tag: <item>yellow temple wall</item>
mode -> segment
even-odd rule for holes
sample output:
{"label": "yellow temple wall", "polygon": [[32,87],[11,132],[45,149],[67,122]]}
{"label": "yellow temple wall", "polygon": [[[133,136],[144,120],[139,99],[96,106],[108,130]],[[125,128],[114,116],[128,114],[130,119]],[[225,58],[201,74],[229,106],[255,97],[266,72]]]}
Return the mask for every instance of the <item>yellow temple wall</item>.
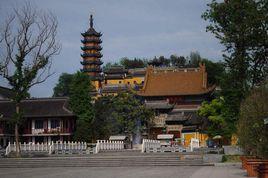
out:
{"label": "yellow temple wall", "polygon": [[120,84],[121,81],[121,84],[128,84],[133,85],[136,81],[136,84],[142,84],[143,80],[144,82],[144,77],[135,77],[131,78],[117,79],[107,79],[107,84],[113,85],[116,84]]}
{"label": "yellow temple wall", "polygon": [[194,138],[199,139],[201,148],[202,146],[206,146],[206,140],[209,138],[207,134],[205,134],[197,132],[190,132],[188,133],[182,133],[182,138],[184,138],[184,145],[187,146],[185,147],[190,146],[191,138]]}
{"label": "yellow temple wall", "polygon": [[142,84],[143,80],[144,82],[144,77],[135,77],[131,78],[125,78],[124,80],[124,84],[130,84],[133,85],[136,81],[136,84]]}
{"label": "yellow temple wall", "polygon": [[120,80],[122,85],[124,83],[124,79],[108,79],[107,82],[107,84],[113,85],[118,84],[120,84]]}

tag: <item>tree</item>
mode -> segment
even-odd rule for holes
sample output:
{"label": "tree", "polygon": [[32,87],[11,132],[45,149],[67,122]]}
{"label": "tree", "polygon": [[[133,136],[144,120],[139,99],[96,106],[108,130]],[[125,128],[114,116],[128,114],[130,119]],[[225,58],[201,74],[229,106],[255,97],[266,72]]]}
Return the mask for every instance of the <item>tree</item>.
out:
{"label": "tree", "polygon": [[250,89],[260,84],[267,75],[268,65],[267,44],[268,38],[267,27],[268,23],[267,18],[268,11],[267,6],[267,1],[263,0],[228,0],[219,3],[214,0],[208,5],[209,9],[201,16],[210,23],[207,27],[207,31],[209,31],[215,35],[225,47],[226,54],[223,55],[226,68],[226,72],[222,78],[221,82],[222,94],[224,98],[224,104],[226,107],[228,114],[227,118],[230,125],[235,132],[235,126],[238,119],[238,115],[241,102],[247,95]]}
{"label": "tree", "polygon": [[191,52],[189,58],[189,63],[191,67],[198,67],[200,62],[201,62],[202,59],[198,51],[194,51],[196,52]]}
{"label": "tree", "polygon": [[130,133],[134,133],[134,132],[139,121],[144,124],[151,118],[152,114],[151,110],[146,109],[144,105],[142,105],[141,101],[136,98],[135,98],[134,94],[128,93],[119,93],[118,95],[114,97],[112,101],[114,106],[114,109],[112,113],[112,116],[117,119],[117,120],[119,124],[119,131],[121,134],[125,132]]}
{"label": "tree", "polygon": [[256,155],[263,158],[268,158],[268,125],[264,125],[264,119],[268,117],[268,87],[267,83],[259,87],[254,89],[251,93],[242,103],[240,110],[240,116],[238,124],[238,133],[239,143],[246,153],[250,155]]}
{"label": "tree", "polygon": [[219,61],[220,62],[214,62],[210,60],[206,59],[202,59],[201,62],[202,63],[204,63],[206,67],[208,83],[211,84],[216,84],[218,87],[220,84],[220,82],[225,72],[225,68],[223,62]]}
{"label": "tree", "polygon": [[96,118],[95,123],[99,127],[95,130],[97,133],[97,137],[102,138],[107,138],[111,135],[124,134],[132,134],[138,130],[141,131],[147,127],[148,123],[150,123],[153,115],[153,112],[145,107],[140,100],[136,98],[134,94],[130,93],[120,93],[115,96],[106,96],[98,98],[95,103]]}
{"label": "tree", "polygon": [[120,60],[120,64],[126,68],[127,69],[142,68],[146,66],[146,61],[141,59],[136,58],[132,59],[130,59],[126,57],[125,57]]}
{"label": "tree", "polygon": [[109,62],[108,63],[107,62],[103,68],[104,70],[108,69],[112,67],[117,67],[121,66],[117,63],[113,63]]}
{"label": "tree", "polygon": [[207,132],[209,136],[213,137],[217,135],[220,135],[227,139],[230,139],[232,135],[232,131],[229,129],[228,124],[226,121],[224,103],[224,99],[222,98],[217,98],[215,99],[214,99],[210,102],[206,102],[208,101],[203,102],[201,107],[198,111],[198,115],[200,116],[208,119],[208,123]]}
{"label": "tree", "polygon": [[63,73],[62,73],[57,84],[56,85],[53,90],[54,91],[53,96],[54,97],[59,97],[70,96],[70,85],[73,79],[73,74]]}
{"label": "tree", "polygon": [[94,106],[95,112],[95,116],[96,118],[94,124],[94,132],[95,138],[100,139],[108,139],[110,135],[115,135],[120,133],[120,128],[116,118],[110,113],[113,113],[114,111],[114,107],[113,100],[114,96],[107,95],[109,96],[103,96],[98,98],[95,102]]}
{"label": "tree", "polygon": [[58,24],[55,16],[50,13],[42,12],[35,7],[33,7],[27,2],[21,9],[15,8],[12,14],[10,14],[1,28],[0,46],[0,75],[7,80],[12,89],[15,94],[13,98],[16,108],[16,114],[14,118],[16,149],[16,155],[20,157],[19,138],[19,133],[18,129],[20,122],[22,119],[22,113],[20,105],[23,99],[27,98],[29,89],[34,86],[43,82],[53,74],[50,70],[52,63],[52,57],[60,52],[60,46],[56,39],[57,28]]}
{"label": "tree", "polygon": [[148,62],[148,64],[154,66],[159,67],[159,66],[163,67],[167,67],[170,66],[171,62],[170,63],[170,59],[168,59],[163,56],[161,56],[158,58],[155,56],[153,59]]}
{"label": "tree", "polygon": [[70,87],[70,107],[77,117],[76,126],[76,130],[74,135],[74,139],[80,141],[92,142],[93,138],[93,127],[92,127],[95,117],[94,110],[92,102],[91,93],[93,89],[93,86],[91,85],[91,81],[88,75],[85,74],[80,72],[77,72],[73,77]]}
{"label": "tree", "polygon": [[173,55],[170,56],[170,61],[172,66],[181,67],[185,67],[186,63],[186,58],[183,56],[179,56],[178,58],[178,56],[173,54]]}

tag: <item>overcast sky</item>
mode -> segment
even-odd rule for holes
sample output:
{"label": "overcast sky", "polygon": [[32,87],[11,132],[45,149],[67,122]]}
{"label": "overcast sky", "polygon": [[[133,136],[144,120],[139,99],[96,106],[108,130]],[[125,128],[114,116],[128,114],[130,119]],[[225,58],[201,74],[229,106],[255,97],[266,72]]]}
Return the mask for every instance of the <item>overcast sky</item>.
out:
{"label": "overcast sky", "polygon": [[[210,0],[29,0],[38,8],[51,11],[57,16],[59,24],[58,33],[58,38],[62,45],[61,54],[54,57],[53,69],[56,73],[44,83],[31,89],[31,95],[37,97],[47,97],[52,95],[53,89],[58,80],[59,75],[64,72],[69,73],[73,73],[81,68],[80,63],[81,59],[80,55],[81,51],[80,47],[82,38],[80,33],[86,31],[89,26],[89,16],[92,12],[94,16],[94,26],[96,30],[103,33],[102,39],[103,53],[102,61],[105,63],[118,61],[121,57],[128,57],[151,58],[162,55],[167,56],[174,54],[188,56],[191,51],[199,51],[201,56],[215,61],[222,59],[222,47],[212,34],[205,30],[207,23],[201,18],[201,14],[205,11]],[[2,18],[14,5],[21,6],[25,2],[22,0],[0,0],[0,14]],[[1,78],[0,85],[7,85]]]}

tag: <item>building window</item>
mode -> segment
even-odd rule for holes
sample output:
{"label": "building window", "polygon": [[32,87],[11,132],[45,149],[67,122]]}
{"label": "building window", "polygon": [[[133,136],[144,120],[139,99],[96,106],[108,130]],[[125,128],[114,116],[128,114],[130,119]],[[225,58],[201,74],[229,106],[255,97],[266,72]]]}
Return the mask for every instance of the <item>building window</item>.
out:
{"label": "building window", "polygon": [[43,125],[43,120],[35,120],[35,129],[43,129],[44,127],[43,128],[44,123]]}
{"label": "building window", "polygon": [[119,84],[123,83],[121,82],[123,81],[119,81]]}
{"label": "building window", "polygon": [[51,128],[56,128],[60,127],[60,121],[57,119],[52,119],[51,122]]}

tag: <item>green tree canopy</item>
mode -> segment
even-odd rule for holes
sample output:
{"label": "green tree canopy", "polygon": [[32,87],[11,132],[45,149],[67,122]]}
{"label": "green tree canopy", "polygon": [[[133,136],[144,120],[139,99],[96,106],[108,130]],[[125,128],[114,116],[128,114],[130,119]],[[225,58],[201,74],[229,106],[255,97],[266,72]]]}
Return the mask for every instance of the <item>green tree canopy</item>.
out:
{"label": "green tree canopy", "polygon": [[72,81],[70,85],[70,106],[73,112],[76,114],[77,118],[76,125],[76,129],[74,137],[75,140],[80,141],[92,142],[94,138],[93,131],[93,125],[95,117],[95,114],[92,102],[92,99],[90,94],[93,89],[89,76],[83,73],[79,72],[77,72],[73,77]]}
{"label": "green tree canopy", "polygon": [[135,97],[132,93],[120,93],[115,96],[106,96],[98,98],[95,103],[96,115],[96,125],[102,125],[98,129],[98,133],[104,137],[102,138],[107,138],[111,135],[122,134],[133,134],[137,127],[137,122],[141,122],[141,130],[146,127],[149,122],[153,115],[153,112],[145,107],[140,100]]}
{"label": "green tree canopy", "polygon": [[228,123],[226,123],[225,116],[224,99],[222,98],[216,98],[218,99],[214,99],[210,102],[206,102],[208,101],[203,102],[201,107],[198,111],[198,115],[200,116],[208,119],[208,123],[207,132],[209,136],[213,137],[217,135],[220,135],[227,139],[230,139],[232,135],[232,131],[230,129],[229,131]]}
{"label": "green tree canopy", "polygon": [[268,85],[267,83],[262,86],[253,90],[249,96],[243,102],[241,106],[239,122],[238,123],[238,132],[239,142],[242,147],[246,152],[248,154],[257,156],[265,158],[268,158],[268,125],[264,125],[264,119],[268,117]]}
{"label": "green tree canopy", "polygon": [[226,120],[229,124],[230,128],[235,132],[235,126],[238,119],[239,110],[241,102],[247,95],[251,88],[261,83],[267,75],[268,65],[267,45],[268,37],[267,29],[268,23],[267,16],[268,12],[267,5],[267,1],[263,0],[230,0],[222,2],[218,2],[214,0],[209,4],[208,3],[209,9],[201,16],[210,23],[207,27],[207,31],[209,31],[215,35],[225,47],[224,62],[226,68],[226,72],[222,78],[221,83],[222,94],[224,98],[224,103],[226,110]]}
{"label": "green tree canopy", "polygon": [[120,64],[126,68],[127,69],[141,68],[146,67],[147,63],[147,61],[143,59],[144,60],[136,58],[132,59],[130,59],[126,57],[125,57],[120,60]]}
{"label": "green tree canopy", "polygon": [[53,96],[54,97],[59,97],[70,96],[70,85],[72,82],[73,78],[73,74],[63,73],[62,73],[57,84],[56,85],[53,90],[54,91]]}

